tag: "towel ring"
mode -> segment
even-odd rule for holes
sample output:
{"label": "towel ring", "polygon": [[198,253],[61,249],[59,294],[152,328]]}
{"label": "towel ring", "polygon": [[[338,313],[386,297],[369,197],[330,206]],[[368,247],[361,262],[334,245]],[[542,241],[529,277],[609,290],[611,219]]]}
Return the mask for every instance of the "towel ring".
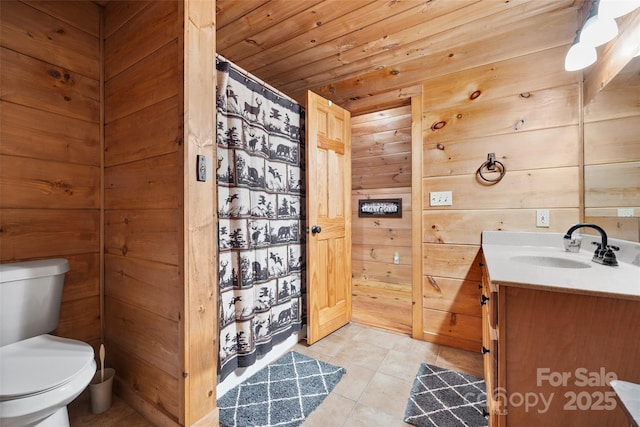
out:
{"label": "towel ring", "polygon": [[[501,180],[505,176],[506,172],[506,168],[502,162],[495,160],[495,153],[489,153],[486,160],[478,169],[476,173],[484,182],[491,185],[495,184]],[[499,171],[499,175],[497,178],[491,179],[488,178],[483,175],[483,170],[491,171],[495,171],[497,167]]]}

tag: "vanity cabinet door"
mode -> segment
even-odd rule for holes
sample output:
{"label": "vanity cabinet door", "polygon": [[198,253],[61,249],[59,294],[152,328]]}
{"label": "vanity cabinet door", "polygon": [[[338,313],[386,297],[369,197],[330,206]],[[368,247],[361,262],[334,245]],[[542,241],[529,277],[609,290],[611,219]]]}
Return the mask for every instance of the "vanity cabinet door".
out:
{"label": "vanity cabinet door", "polygon": [[489,414],[489,426],[492,427],[504,425],[504,420],[500,413],[498,403],[494,391],[499,387],[498,378],[498,368],[499,338],[497,326],[498,326],[498,291],[496,286],[492,285],[486,269],[483,269],[482,292],[480,302],[482,309],[483,344],[481,350],[483,354],[484,374],[487,396],[487,410]]}

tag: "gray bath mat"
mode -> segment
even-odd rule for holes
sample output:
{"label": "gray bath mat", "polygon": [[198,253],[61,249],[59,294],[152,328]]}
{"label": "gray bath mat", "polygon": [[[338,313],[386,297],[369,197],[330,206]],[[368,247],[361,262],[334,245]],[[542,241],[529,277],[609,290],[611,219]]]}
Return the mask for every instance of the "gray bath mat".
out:
{"label": "gray bath mat", "polygon": [[483,409],[486,405],[486,386],[483,379],[466,374],[422,363],[415,378],[405,412],[404,422],[420,427],[478,427],[487,426],[488,422],[483,413]]}
{"label": "gray bath mat", "polygon": [[273,362],[222,396],[218,401],[220,427],[282,426],[289,427],[299,426],[309,414],[318,406],[337,384],[347,370],[292,351]]}

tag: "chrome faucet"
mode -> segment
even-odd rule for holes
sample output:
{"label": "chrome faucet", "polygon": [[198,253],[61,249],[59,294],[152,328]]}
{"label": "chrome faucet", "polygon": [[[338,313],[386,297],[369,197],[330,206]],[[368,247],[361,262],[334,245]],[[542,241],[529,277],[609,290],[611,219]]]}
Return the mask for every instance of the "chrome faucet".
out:
{"label": "chrome faucet", "polygon": [[571,226],[564,236],[564,246],[566,251],[573,252],[578,252],[580,247],[580,240],[571,237],[573,232],[578,229],[583,227],[592,228],[599,232],[601,237],[601,243],[593,242],[597,247],[593,256],[592,261],[601,264],[611,266],[617,266],[618,264],[614,251],[618,251],[619,247],[608,244],[607,234],[602,228],[597,225],[588,223],[583,223]]}

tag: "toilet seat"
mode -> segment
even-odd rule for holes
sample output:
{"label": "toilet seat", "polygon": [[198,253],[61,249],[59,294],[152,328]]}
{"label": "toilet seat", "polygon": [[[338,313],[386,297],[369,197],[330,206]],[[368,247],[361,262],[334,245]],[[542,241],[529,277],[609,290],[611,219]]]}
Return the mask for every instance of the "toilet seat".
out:
{"label": "toilet seat", "polygon": [[89,344],[75,340],[45,334],[0,347],[0,401],[28,398],[30,396],[48,392],[53,389],[59,388],[72,381],[80,374],[86,375],[87,371],[91,371],[91,377],[95,371],[95,364],[93,348]]}

